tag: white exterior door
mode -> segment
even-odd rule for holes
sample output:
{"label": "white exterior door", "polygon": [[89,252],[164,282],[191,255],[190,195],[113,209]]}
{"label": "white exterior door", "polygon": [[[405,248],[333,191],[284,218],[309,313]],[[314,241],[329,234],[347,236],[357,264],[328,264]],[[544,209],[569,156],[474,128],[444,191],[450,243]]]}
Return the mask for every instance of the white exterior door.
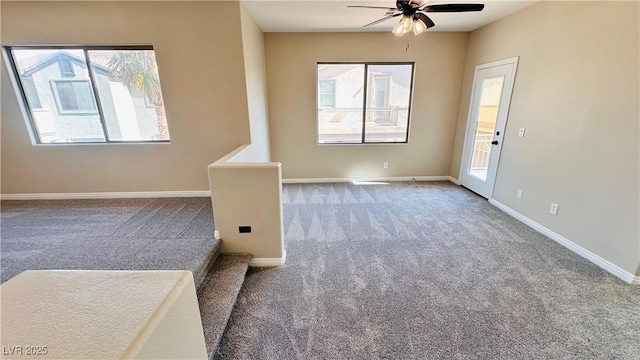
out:
{"label": "white exterior door", "polygon": [[501,150],[515,76],[518,57],[500,61],[476,66],[470,105],[460,173],[460,183],[471,190],[486,198],[491,198]]}

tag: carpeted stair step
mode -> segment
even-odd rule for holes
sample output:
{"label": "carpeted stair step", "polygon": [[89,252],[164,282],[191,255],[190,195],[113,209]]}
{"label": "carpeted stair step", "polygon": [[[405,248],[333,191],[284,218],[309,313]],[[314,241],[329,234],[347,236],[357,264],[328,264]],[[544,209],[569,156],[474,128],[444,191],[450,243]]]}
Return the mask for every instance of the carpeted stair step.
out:
{"label": "carpeted stair step", "polygon": [[204,259],[193,271],[194,282],[197,290],[201,287],[203,282],[204,282],[205,278],[220,254],[221,244],[221,240],[213,239],[211,240],[215,243],[214,245]]}
{"label": "carpeted stair step", "polygon": [[241,288],[244,281],[251,255],[245,254],[221,254],[211,268],[198,290],[198,299],[209,360],[212,359],[214,353],[223,334]]}

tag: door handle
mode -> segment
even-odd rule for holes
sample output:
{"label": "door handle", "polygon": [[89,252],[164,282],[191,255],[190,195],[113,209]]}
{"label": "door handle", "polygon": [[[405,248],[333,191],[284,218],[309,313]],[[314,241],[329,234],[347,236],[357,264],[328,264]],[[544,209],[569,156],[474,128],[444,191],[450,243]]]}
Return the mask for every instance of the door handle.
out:
{"label": "door handle", "polygon": [[490,143],[493,145],[498,145],[499,144],[498,140],[495,140]]}

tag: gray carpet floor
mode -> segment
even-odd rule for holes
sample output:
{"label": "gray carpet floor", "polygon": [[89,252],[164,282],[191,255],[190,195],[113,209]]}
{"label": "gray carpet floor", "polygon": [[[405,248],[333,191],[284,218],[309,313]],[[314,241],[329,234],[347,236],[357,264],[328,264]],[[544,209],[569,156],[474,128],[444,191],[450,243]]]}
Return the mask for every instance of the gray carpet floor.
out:
{"label": "gray carpet floor", "polygon": [[220,359],[640,359],[640,288],[628,285],[492,206],[485,200],[460,187],[447,183],[394,183],[387,185],[315,184],[285,186],[283,191],[287,262],[282,268],[250,269],[216,356]]}
{"label": "gray carpet floor", "polygon": [[2,201],[0,210],[0,231],[1,279],[3,283],[26,269],[149,270],[187,269],[194,272],[194,277],[204,277],[204,267],[218,241],[213,240],[213,218],[210,198],[163,198],[157,199],[70,200],[50,201]]}

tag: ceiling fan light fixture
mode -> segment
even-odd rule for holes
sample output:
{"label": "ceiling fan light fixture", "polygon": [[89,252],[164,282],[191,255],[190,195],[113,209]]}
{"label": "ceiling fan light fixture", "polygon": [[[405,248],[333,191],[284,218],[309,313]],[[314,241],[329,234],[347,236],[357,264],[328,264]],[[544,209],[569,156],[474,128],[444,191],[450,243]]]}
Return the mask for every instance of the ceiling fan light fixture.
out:
{"label": "ceiling fan light fixture", "polygon": [[407,16],[403,16],[402,20],[400,22],[402,25],[402,34],[407,33],[411,31],[413,24],[411,17]]}
{"label": "ceiling fan light fixture", "polygon": [[399,21],[394,27],[392,31],[393,34],[397,36],[401,36],[404,34],[403,30],[403,26],[402,21]]}
{"label": "ceiling fan light fixture", "polygon": [[412,31],[417,35],[436,25],[426,13],[449,13],[472,12],[482,11],[486,5],[479,3],[469,3],[441,4],[427,5],[429,0],[396,0],[396,7],[391,7],[360,5],[350,5],[346,7],[353,8],[382,9],[386,10],[385,16],[362,26],[365,27],[375,25],[402,15],[402,19],[393,27],[392,33],[397,36],[401,36]]}
{"label": "ceiling fan light fixture", "polygon": [[413,24],[413,31],[415,35],[417,35],[425,31],[427,27],[425,23],[422,21],[418,19],[414,19]]}
{"label": "ceiling fan light fixture", "polygon": [[394,27],[392,31],[393,34],[397,36],[401,36],[411,31],[413,26],[413,21],[411,17],[405,15]]}

